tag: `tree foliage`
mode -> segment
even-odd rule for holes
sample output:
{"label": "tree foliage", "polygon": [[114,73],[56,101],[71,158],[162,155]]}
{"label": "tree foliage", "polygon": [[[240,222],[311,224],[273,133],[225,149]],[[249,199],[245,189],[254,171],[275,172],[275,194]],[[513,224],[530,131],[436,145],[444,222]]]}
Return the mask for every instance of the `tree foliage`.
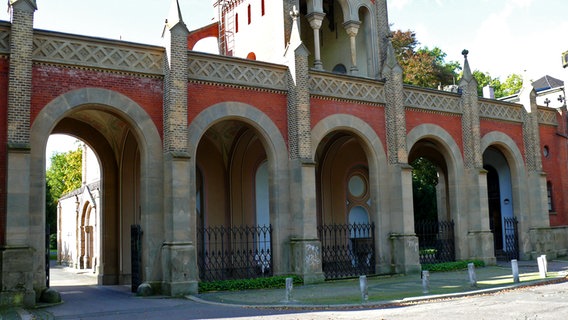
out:
{"label": "tree foliage", "polygon": [[412,170],[413,201],[415,221],[426,220],[437,220],[437,207],[436,186],[438,183],[438,179],[437,170],[434,164],[426,158],[420,157],[411,162]]}
{"label": "tree foliage", "polygon": [[57,203],[61,196],[81,187],[82,179],[82,148],[63,153],[55,153],[51,158],[51,164],[46,173],[46,221],[50,228],[50,233],[55,233],[57,229]]}
{"label": "tree foliage", "polygon": [[490,85],[494,90],[495,98],[499,98],[511,95],[519,92],[523,84],[523,80],[521,75],[517,74],[513,74],[509,75],[505,81],[501,82],[499,78],[493,78],[489,73],[476,70],[471,75],[476,79],[478,86],[478,95],[481,96],[483,95],[483,87]]}
{"label": "tree foliage", "polygon": [[53,201],[57,202],[61,196],[81,187],[82,179],[82,149],[78,147],[78,149],[62,153],[55,153],[51,158],[51,165],[46,172],[46,181]]}
{"label": "tree foliage", "polygon": [[[420,42],[418,41],[414,32],[410,30],[405,31],[397,30],[392,33],[393,36],[391,41],[395,52],[396,57],[403,70],[403,80],[405,83],[423,87],[433,88],[453,84],[462,76],[460,63],[455,61],[444,61],[447,55],[442,49],[435,47],[431,49],[427,47],[419,47]],[[517,93],[522,88],[522,77],[518,74],[510,74],[505,81],[501,82],[499,78],[493,78],[489,73],[476,70],[472,73],[478,84],[478,95],[483,96],[482,87],[489,85],[494,88],[495,98],[500,98]]]}
{"label": "tree foliage", "polygon": [[414,33],[409,30],[405,31],[397,30],[393,33],[392,42],[396,57],[403,70],[403,79],[405,83],[423,87],[435,88],[441,85],[454,83],[453,82],[461,68],[458,62],[453,61],[447,62],[445,60],[447,54],[437,47],[431,49],[427,47],[418,48],[419,43]]}

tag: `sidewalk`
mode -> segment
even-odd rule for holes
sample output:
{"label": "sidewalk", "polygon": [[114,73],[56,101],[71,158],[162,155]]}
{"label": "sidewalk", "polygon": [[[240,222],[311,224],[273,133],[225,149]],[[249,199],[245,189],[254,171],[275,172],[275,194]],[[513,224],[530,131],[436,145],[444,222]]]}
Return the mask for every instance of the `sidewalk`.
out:
{"label": "sidewalk", "polygon": [[568,280],[568,260],[556,260],[548,262],[548,272],[546,280],[540,278],[536,261],[519,261],[520,283],[514,283],[510,263],[505,263],[476,269],[477,287],[470,286],[467,270],[451,272],[438,272],[430,273],[430,287],[428,293],[423,293],[421,274],[382,276],[368,277],[368,301],[362,301],[358,278],[344,280],[328,281],[318,284],[295,286],[292,291],[291,301],[285,301],[285,289],[274,289],[205,293],[187,297],[195,301],[245,306],[269,307],[304,308],[335,308],[361,306],[402,305],[413,302],[455,296],[491,292],[523,286],[543,284],[557,281]]}
{"label": "sidewalk", "polygon": [[[422,282],[419,274],[407,275],[378,276],[368,277],[368,301],[362,301],[359,286],[359,279],[328,281],[318,284],[294,286],[290,301],[285,301],[285,289],[250,290],[230,292],[217,292],[198,294],[186,298],[205,306],[210,303],[214,309],[216,305],[251,307],[259,309],[266,308],[295,309],[329,309],[333,310],[401,306],[418,302],[472,294],[485,293],[509,289],[522,286],[532,286],[561,281],[568,281],[568,260],[554,260],[548,262],[548,276],[545,280],[540,278],[536,261],[519,261],[520,284],[513,283],[510,263],[500,263],[496,266],[476,268],[477,287],[470,287],[467,270],[451,272],[430,273],[430,288],[428,293],[423,293]],[[87,303],[88,308],[83,305],[86,311],[94,308],[109,312],[116,309],[140,310],[144,306],[154,303],[180,305],[181,299],[145,298],[137,297],[129,292],[129,288],[122,286],[95,286],[96,279],[91,273],[58,266],[52,269],[52,284],[56,288],[66,288],[64,300],[71,299],[70,295],[85,291],[89,288],[95,289],[90,295],[85,294],[80,303]],[[0,319],[54,319],[49,308],[29,309],[17,308],[0,309]],[[68,302],[63,302],[62,308],[78,309],[80,305]],[[100,301],[106,298],[103,309]]]}

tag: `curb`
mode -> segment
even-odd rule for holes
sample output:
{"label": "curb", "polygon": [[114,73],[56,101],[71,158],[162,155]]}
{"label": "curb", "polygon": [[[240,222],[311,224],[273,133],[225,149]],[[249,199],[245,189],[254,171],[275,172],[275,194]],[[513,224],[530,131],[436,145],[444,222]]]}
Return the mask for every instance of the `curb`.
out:
{"label": "curb", "polygon": [[298,304],[293,302],[289,303],[259,305],[236,303],[228,303],[203,299],[193,295],[185,296],[185,298],[199,303],[222,306],[229,306],[245,308],[268,309],[275,309],[312,310],[322,310],[363,309],[382,309],[406,306],[416,304],[432,302],[443,300],[454,299],[471,296],[494,294],[509,290],[515,290],[546,285],[568,282],[568,276],[564,277],[533,281],[492,288],[455,293],[434,295],[410,297],[399,300],[381,301],[367,303],[351,304],[331,304],[327,305],[309,304]]}

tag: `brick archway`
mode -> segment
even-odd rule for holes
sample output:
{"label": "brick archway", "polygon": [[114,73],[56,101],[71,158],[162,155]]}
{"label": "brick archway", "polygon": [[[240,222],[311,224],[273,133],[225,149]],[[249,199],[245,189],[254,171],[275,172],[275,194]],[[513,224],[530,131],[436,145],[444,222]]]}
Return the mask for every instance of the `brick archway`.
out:
{"label": "brick archway", "polygon": [[[45,207],[39,202],[31,199],[34,195],[45,193],[45,150],[48,137],[59,124],[65,122],[66,129],[61,129],[68,133],[76,132],[77,136],[83,136],[94,145],[104,149],[103,154],[112,155],[112,143],[108,142],[109,137],[104,135],[97,129],[93,127],[86,131],[82,131],[72,124],[78,120],[69,117],[79,112],[103,113],[109,117],[118,119],[127,126],[129,132],[135,136],[140,152],[140,209],[141,223],[147,237],[143,245],[143,261],[153,261],[160,253],[159,243],[155,239],[161,239],[163,234],[163,217],[154,215],[163,211],[162,186],[163,182],[162,163],[162,142],[158,131],[149,115],[136,103],[128,97],[113,91],[97,88],[85,88],[67,92],[48,103],[37,115],[31,127],[30,178],[30,221],[37,221],[37,225],[30,225],[31,230],[42,229],[45,218]],[[40,262],[43,258],[42,232],[32,232],[30,242],[36,249],[38,253],[35,257],[37,268],[34,272],[34,287],[41,288],[44,271]],[[153,264],[148,264],[143,278],[150,281],[162,280],[155,278],[157,273]],[[111,275],[112,280],[119,275]]]}

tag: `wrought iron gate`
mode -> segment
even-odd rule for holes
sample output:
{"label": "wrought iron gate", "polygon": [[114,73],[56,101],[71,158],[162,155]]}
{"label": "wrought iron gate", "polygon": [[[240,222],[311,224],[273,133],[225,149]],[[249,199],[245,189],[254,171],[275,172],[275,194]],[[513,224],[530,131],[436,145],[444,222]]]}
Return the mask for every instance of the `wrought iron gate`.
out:
{"label": "wrought iron gate", "polygon": [[273,271],[272,264],[272,247],[271,234],[272,228],[269,224],[268,226],[245,226],[235,227],[217,226],[197,228],[198,256],[199,273],[201,281],[210,281],[232,279],[241,279],[271,276]]}
{"label": "wrought iron gate", "polygon": [[516,217],[511,217],[507,218],[503,218],[503,229],[504,235],[503,252],[503,256],[506,260],[519,259],[518,234],[518,222]]}
{"label": "wrought iron gate", "polygon": [[375,274],[375,248],[374,223],[369,224],[343,224],[323,225],[318,227],[318,234],[322,247],[322,268],[326,279],[333,279]]}
{"label": "wrought iron gate", "polygon": [[419,240],[419,255],[421,264],[428,264],[455,261],[454,226],[454,220],[446,221],[424,220],[415,222],[415,232]]}

